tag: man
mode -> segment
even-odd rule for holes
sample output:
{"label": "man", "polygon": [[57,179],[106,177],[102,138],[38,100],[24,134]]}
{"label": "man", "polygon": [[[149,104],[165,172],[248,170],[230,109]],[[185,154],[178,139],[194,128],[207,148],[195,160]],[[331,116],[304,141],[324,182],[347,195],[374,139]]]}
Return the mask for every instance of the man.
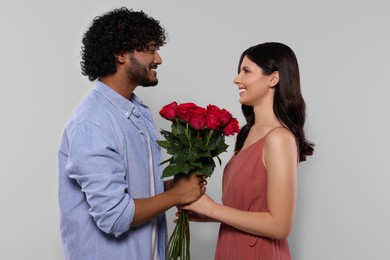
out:
{"label": "man", "polygon": [[165,259],[165,250],[167,237],[165,211],[174,206],[186,204],[196,200],[205,192],[202,178],[192,172],[188,177],[179,179],[172,185],[166,182],[164,192],[164,183],[161,179],[161,158],[160,149],[156,143],[157,134],[150,110],[133,92],[137,86],[154,86],[158,83],[156,69],[162,62],[159,52],[159,47],[165,45],[165,31],[158,22],[144,13],[123,8],[114,10],[94,19],[91,26],[84,35],[82,42],[82,73],[92,81],[96,80],[96,86],[76,110],[65,130],[59,151],[59,200],[61,215],[61,230],[65,259],[80,260],[133,260]]}

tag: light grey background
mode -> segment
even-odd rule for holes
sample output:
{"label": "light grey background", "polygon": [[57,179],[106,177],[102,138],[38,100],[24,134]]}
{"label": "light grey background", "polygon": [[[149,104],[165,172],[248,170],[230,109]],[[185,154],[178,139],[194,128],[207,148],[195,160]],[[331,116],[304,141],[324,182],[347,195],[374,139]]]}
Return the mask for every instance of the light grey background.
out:
{"label": "light grey background", "polygon": [[[52,260],[63,259],[59,233],[57,194],[57,150],[64,126],[77,105],[93,86],[79,71],[81,37],[95,16],[121,5],[144,11],[160,21],[169,34],[169,43],[160,50],[164,63],[158,70],[160,83],[156,88],[140,89],[135,92],[152,108],[158,128],[168,128],[169,124],[158,116],[159,108],[172,101],[185,102],[190,101],[205,106],[210,103],[227,108],[243,122],[238,101],[238,91],[232,81],[235,76],[238,59],[242,51],[249,46],[266,41],[278,41],[286,43],[295,51],[300,64],[303,94],[307,102],[308,118],[306,130],[309,139],[316,143],[315,155],[300,165],[298,200],[295,227],[289,239],[293,258],[301,260],[390,259],[390,210],[389,205],[390,163],[389,81],[390,55],[389,46],[390,4],[386,1],[325,1],[318,3],[307,1],[197,1],[104,1],[100,0],[68,1],[41,0],[33,1],[3,0],[0,5],[0,74],[1,78],[0,127],[0,206],[0,259],[29,259]],[[192,224],[192,256],[194,260],[212,259],[217,235],[218,224]],[[220,201],[222,168],[217,168],[208,185],[208,192],[215,200]],[[234,138],[230,138],[230,151],[222,156],[224,165],[231,156]],[[171,230],[175,210],[170,210],[167,216]]]}

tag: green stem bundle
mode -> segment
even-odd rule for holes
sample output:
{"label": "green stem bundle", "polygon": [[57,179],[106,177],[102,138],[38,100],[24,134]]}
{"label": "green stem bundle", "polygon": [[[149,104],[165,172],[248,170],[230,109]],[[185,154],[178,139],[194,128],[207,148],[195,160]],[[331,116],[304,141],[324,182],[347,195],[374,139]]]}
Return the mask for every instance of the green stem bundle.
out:
{"label": "green stem bundle", "polygon": [[190,229],[189,225],[188,212],[183,209],[179,216],[178,221],[168,242],[167,251],[167,260],[190,260]]}

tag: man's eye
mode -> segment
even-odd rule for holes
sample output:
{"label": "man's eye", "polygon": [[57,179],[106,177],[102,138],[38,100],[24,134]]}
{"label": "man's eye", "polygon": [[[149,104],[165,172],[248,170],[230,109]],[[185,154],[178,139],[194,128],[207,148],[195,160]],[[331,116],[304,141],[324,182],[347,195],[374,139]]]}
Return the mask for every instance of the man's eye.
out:
{"label": "man's eye", "polygon": [[153,55],[154,55],[157,50],[158,49],[152,48],[147,48],[146,51]]}

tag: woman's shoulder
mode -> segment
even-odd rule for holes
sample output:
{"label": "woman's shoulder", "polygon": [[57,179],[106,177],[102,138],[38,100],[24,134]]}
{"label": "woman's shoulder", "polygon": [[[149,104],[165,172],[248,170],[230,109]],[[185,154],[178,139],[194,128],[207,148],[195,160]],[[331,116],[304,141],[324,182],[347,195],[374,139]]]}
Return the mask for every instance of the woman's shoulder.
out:
{"label": "woman's shoulder", "polygon": [[296,140],[294,134],[288,128],[282,127],[277,127],[273,129],[268,133],[268,134],[265,141],[265,145],[277,146],[281,146],[292,145],[296,146]]}
{"label": "woman's shoulder", "polygon": [[297,161],[298,155],[298,149],[297,143],[295,137],[292,132],[288,128],[280,127],[272,130],[268,135],[264,143],[263,150],[263,156],[264,164],[268,169],[272,165],[280,165],[287,161],[292,162]]}

